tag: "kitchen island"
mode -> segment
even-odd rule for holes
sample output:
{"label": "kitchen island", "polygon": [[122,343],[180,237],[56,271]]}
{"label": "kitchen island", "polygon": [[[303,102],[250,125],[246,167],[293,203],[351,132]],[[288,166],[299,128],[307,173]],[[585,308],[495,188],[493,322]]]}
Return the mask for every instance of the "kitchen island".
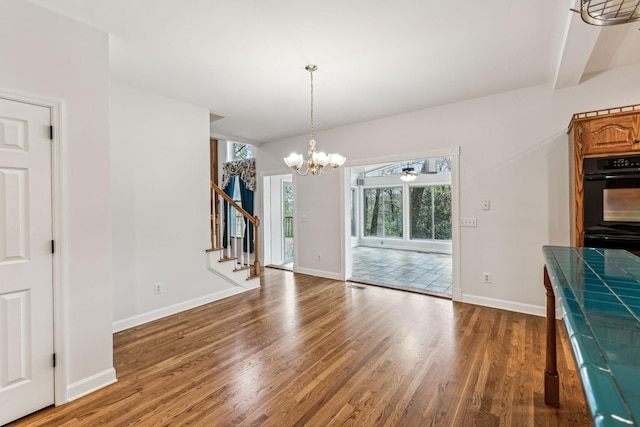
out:
{"label": "kitchen island", "polygon": [[559,379],[556,362],[556,336],[555,303],[559,304],[581,378],[585,395],[596,426],[636,426],[640,418],[640,258],[624,250],[545,246],[543,252],[545,257],[544,282],[547,294],[547,349],[545,375],[545,404],[559,407]]}

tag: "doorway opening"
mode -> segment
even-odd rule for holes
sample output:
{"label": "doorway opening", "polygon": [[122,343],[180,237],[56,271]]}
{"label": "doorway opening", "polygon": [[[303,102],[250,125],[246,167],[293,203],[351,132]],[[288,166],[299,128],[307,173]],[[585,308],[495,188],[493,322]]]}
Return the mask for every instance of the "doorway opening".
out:
{"label": "doorway opening", "polygon": [[265,266],[293,271],[295,258],[294,243],[294,188],[291,174],[284,174],[264,177],[263,186],[264,191],[263,206],[265,246],[264,250]]}
{"label": "doorway opening", "polygon": [[347,276],[350,281],[383,286],[448,298],[452,298],[454,285],[453,255],[454,183],[452,171],[455,158],[449,154],[423,158],[355,166],[350,169],[350,231],[350,261]]}

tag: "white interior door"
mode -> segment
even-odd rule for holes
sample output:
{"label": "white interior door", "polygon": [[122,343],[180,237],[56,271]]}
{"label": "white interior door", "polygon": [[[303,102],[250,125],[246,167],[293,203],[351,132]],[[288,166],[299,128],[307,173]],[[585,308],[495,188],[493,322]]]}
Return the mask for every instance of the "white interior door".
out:
{"label": "white interior door", "polygon": [[51,142],[49,135],[50,112],[48,108],[24,103],[0,99],[0,425],[50,405],[54,402],[53,334],[52,231]]}

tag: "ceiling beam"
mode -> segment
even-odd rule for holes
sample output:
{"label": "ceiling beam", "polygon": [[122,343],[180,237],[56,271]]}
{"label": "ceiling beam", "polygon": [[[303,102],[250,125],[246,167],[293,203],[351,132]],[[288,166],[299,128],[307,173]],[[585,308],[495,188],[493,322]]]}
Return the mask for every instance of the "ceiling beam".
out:
{"label": "ceiling beam", "polygon": [[582,21],[580,14],[569,10],[561,53],[554,81],[553,88],[558,89],[566,87],[578,85],[583,79],[587,65],[597,43],[602,27],[598,26],[589,25]]}

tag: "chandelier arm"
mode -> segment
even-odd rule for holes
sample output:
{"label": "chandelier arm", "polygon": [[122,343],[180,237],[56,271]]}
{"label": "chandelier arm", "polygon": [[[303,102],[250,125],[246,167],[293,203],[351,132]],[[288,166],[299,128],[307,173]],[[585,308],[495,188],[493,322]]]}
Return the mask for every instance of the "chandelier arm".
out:
{"label": "chandelier arm", "polygon": [[306,176],[308,175],[310,170],[308,166],[305,166],[305,171],[301,173],[302,167],[295,169],[298,175],[302,176]]}
{"label": "chandelier arm", "polygon": [[[322,174],[327,175],[331,175],[335,171],[335,167],[334,167],[330,165],[326,165],[326,166],[322,167],[321,172]],[[328,166],[330,167],[329,172],[326,172],[327,168],[327,166]]]}

